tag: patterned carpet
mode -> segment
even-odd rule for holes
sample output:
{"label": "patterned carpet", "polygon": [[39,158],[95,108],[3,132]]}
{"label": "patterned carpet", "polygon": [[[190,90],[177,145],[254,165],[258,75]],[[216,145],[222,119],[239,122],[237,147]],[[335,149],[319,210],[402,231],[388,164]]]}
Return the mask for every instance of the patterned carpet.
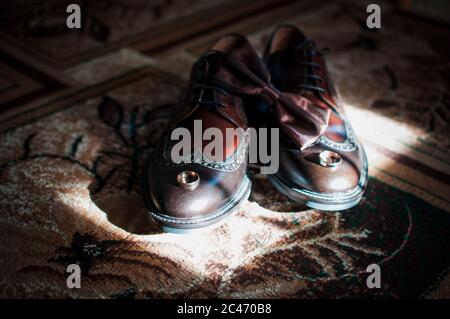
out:
{"label": "patterned carpet", "polygon": [[[319,4],[314,1],[285,2],[275,7],[273,1],[263,1],[258,5],[238,5],[236,1],[199,1],[188,11],[183,0],[171,0],[146,8],[146,1],[129,1],[131,8],[125,8],[125,1],[92,2],[89,22],[102,25],[90,33],[48,32],[58,20],[52,14],[53,7],[44,8],[49,19],[28,25],[19,24],[3,29],[0,35],[0,237],[0,298],[143,298],[166,297],[200,298],[205,297],[236,298],[450,298],[450,96],[450,37],[447,29],[398,13],[388,4],[382,4],[382,30],[377,32],[364,29],[365,7],[348,1]],[[191,65],[218,35],[235,31],[246,34],[260,53],[274,25],[288,21],[299,26],[320,45],[332,49],[327,59],[331,74],[342,94],[347,112],[368,153],[370,165],[368,188],[360,205],[347,211],[326,213],[302,207],[276,192],[264,177],[252,175],[253,189],[250,199],[219,228],[198,234],[185,236],[162,233],[147,220],[141,196],[141,177],[143,163],[154,147],[184,85]],[[65,266],[77,262],[82,268],[81,289],[67,289]],[[378,262],[382,271],[381,289],[367,289],[367,265]],[[118,25],[112,22],[123,16]]]}

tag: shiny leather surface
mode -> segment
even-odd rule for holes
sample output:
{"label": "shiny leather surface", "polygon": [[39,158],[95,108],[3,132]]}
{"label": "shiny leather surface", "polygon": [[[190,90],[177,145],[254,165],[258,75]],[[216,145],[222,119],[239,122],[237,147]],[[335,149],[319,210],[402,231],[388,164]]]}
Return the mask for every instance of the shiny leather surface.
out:
{"label": "shiny leather surface", "polygon": [[[364,151],[354,134],[346,116],[340,99],[330,79],[323,54],[316,48],[315,44],[307,39],[295,26],[279,26],[273,33],[266,49],[264,59],[271,73],[273,84],[280,90],[305,97],[313,104],[331,110],[327,127],[320,138],[312,145],[301,152],[286,134],[281,135],[280,168],[276,176],[280,180],[288,187],[325,195],[330,195],[330,200],[335,195],[350,193],[359,187],[365,187],[364,177],[366,161]],[[320,164],[319,153],[328,150],[340,154],[342,162],[335,167],[327,167]],[[271,126],[276,126],[277,122],[272,122]]]}
{"label": "shiny leather surface", "polygon": [[[145,195],[153,207],[153,212],[172,219],[193,219],[198,220],[198,224],[204,224],[204,218],[213,215],[228,206],[242,191],[246,170],[245,157],[240,160],[238,167],[230,168],[225,165],[235,157],[247,152],[247,143],[245,138],[236,137],[228,142],[224,139],[223,146],[224,150],[222,158],[213,163],[218,167],[213,168],[200,163],[174,163],[170,156],[172,148],[178,141],[171,141],[170,136],[173,130],[180,127],[187,128],[191,133],[192,139],[191,143],[194,153],[194,120],[202,120],[202,133],[208,128],[219,128],[226,137],[225,129],[230,128],[247,128],[247,121],[243,107],[242,99],[237,95],[218,87],[213,81],[211,76],[220,65],[221,61],[214,59],[214,53],[234,50],[235,43],[232,38],[221,38],[211,51],[205,52],[193,67],[189,84],[181,100],[176,117],[149,159]],[[194,171],[200,176],[200,184],[192,190],[181,187],[177,182],[177,175],[185,171]],[[202,150],[211,141],[202,141]]]}

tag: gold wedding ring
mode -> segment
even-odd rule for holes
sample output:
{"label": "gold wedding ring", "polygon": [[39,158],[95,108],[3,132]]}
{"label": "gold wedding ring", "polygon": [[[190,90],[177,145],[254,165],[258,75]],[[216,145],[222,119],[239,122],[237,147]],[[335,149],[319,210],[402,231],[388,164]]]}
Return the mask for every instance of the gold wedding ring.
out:
{"label": "gold wedding ring", "polygon": [[337,153],[330,151],[322,151],[319,155],[320,165],[327,167],[334,167],[338,165],[342,162],[342,160],[341,156]]}
{"label": "gold wedding ring", "polygon": [[177,175],[177,181],[178,185],[184,188],[191,190],[195,189],[199,184],[200,182],[200,177],[197,172],[191,171],[183,171]]}

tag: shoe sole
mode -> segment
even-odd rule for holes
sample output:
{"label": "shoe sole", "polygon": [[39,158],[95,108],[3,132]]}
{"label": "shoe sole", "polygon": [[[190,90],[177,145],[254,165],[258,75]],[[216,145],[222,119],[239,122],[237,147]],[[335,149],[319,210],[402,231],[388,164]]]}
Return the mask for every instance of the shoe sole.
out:
{"label": "shoe sole", "polygon": [[250,196],[251,190],[251,183],[248,177],[244,175],[244,179],[237,194],[224,207],[217,211],[205,216],[193,218],[178,218],[166,215],[158,211],[151,203],[151,201],[147,194],[148,187],[147,174],[144,174],[143,191],[143,195],[149,218],[158,224],[164,232],[178,234],[189,234],[202,232],[213,229],[223,224],[226,218],[230,216],[233,212],[237,211],[240,205]]}
{"label": "shoe sole", "polygon": [[345,210],[355,206],[359,203],[363,195],[368,179],[368,165],[366,156],[364,153],[364,158],[363,167],[358,185],[355,189],[345,193],[335,194],[323,194],[314,192],[304,189],[290,187],[274,174],[275,175],[269,175],[268,178],[272,185],[280,192],[292,200],[298,202],[302,203],[311,208],[327,211],[336,211]]}

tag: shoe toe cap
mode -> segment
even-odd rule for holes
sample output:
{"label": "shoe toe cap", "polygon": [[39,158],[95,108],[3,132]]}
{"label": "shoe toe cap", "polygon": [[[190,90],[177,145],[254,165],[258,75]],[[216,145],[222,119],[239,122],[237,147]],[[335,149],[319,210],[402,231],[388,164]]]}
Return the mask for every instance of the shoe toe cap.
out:
{"label": "shoe toe cap", "polygon": [[[230,201],[235,198],[243,180],[245,173],[245,168],[241,167],[232,172],[216,170],[194,163],[178,166],[171,166],[151,161],[147,176],[146,175],[148,187],[146,191],[151,203],[156,209],[161,214],[176,218],[197,218],[206,216],[219,211],[229,204]],[[193,188],[184,187],[179,182],[179,176],[185,172],[194,172],[199,179],[197,185]]]}
{"label": "shoe toe cap", "polygon": [[[340,152],[330,151],[319,146],[315,146],[303,153],[294,154],[288,151],[282,151],[280,155],[280,170],[276,175],[293,188],[298,188],[319,194],[332,195],[348,193],[356,189],[360,186],[365,161],[364,152],[360,146],[355,151],[349,152]],[[338,158],[338,164],[334,166],[327,166],[321,159],[321,154],[329,155],[325,152],[329,152]]]}

